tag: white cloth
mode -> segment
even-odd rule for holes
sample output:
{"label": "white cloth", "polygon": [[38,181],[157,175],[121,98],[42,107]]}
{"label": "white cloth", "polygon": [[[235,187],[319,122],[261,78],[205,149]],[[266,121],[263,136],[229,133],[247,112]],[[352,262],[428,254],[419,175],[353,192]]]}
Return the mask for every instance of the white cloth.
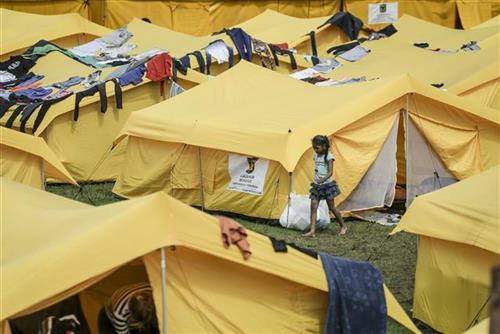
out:
{"label": "white cloth", "polygon": [[125,29],[127,28],[121,28],[114,31],[110,34],[94,40],[88,43],[69,49],[69,51],[78,56],[82,57],[91,56],[95,56],[100,53],[104,53],[113,54],[113,52],[117,52],[119,54],[126,53],[138,46],[132,44],[124,45],[133,35]]}
{"label": "white cloth", "polygon": [[325,74],[329,73],[335,69],[343,65],[334,59],[320,59],[320,62],[312,68],[318,72]]}
{"label": "white cloth", "polygon": [[333,86],[349,84],[362,82],[367,81],[365,76],[361,77],[355,78],[349,78],[338,80],[329,80],[316,83],[314,84],[317,86],[322,86],[324,87],[329,86]]}
{"label": "white cloth", "polygon": [[210,56],[216,59],[218,64],[221,64],[229,61],[229,53],[228,48],[224,41],[220,40],[212,43],[208,45],[205,49],[206,52],[210,54]]}
{"label": "white cloth", "polygon": [[370,51],[369,49],[360,45],[357,45],[357,46],[339,55],[338,57],[351,62],[354,62],[359,60],[366,56]]}
{"label": "white cloth", "polygon": [[170,98],[180,94],[184,92],[185,90],[184,88],[179,85],[175,82],[172,82],[171,88],[170,89],[169,96]]}
{"label": "white cloth", "polygon": [[308,68],[291,74],[289,76],[295,79],[302,80],[300,79],[308,78],[318,73],[319,72],[312,68]]}
{"label": "white cloth", "polygon": [[15,80],[17,79],[16,76],[9,72],[5,71],[0,71],[0,82],[3,83]]}

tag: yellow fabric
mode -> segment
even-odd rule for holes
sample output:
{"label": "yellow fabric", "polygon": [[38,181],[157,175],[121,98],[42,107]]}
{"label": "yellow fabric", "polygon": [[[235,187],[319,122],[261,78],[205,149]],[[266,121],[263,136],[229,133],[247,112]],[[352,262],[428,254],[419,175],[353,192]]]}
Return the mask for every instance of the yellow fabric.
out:
{"label": "yellow fabric", "polygon": [[[445,333],[461,333],[467,329],[490,295],[491,268],[500,264],[500,256],[476,247],[429,237],[420,236],[415,280],[414,309],[414,317],[428,324],[438,331]],[[479,314],[478,321],[488,316],[490,307],[486,306]],[[432,220],[434,224],[440,226],[439,220]]]}
{"label": "yellow fabric", "polygon": [[[396,1],[398,4],[398,15],[401,16],[405,14],[413,16],[429,22],[452,28],[455,26],[456,14],[456,9],[455,0],[420,0],[418,1]],[[366,24],[368,24],[368,4],[383,3],[387,2],[380,0],[344,0],[344,10],[349,12],[358,17]],[[374,24],[369,26],[375,29],[382,28],[388,24]]]}
{"label": "yellow fabric", "polygon": [[[285,253],[275,253],[267,237],[248,231],[248,238],[252,251],[252,258],[245,262],[236,246],[226,249],[221,244],[219,223],[215,218],[182,204],[161,192],[137,199],[99,207],[93,207],[51,194],[31,189],[8,180],[2,180],[2,235],[1,272],[4,289],[2,297],[2,321],[22,312],[26,313],[42,301],[48,305],[58,301],[58,294],[138,258],[161,248],[175,245],[183,263],[179,269],[169,271],[170,294],[176,293],[172,287],[179,283],[181,290],[191,280],[205,284],[203,292],[197,291],[203,298],[213,293],[208,276],[224,273],[223,282],[226,296],[219,296],[225,305],[218,305],[211,300],[207,300],[215,309],[220,308],[228,309],[227,303],[239,302],[232,290],[231,283],[232,276],[238,272],[238,279],[249,284],[249,291],[242,290],[238,295],[259,303],[272,285],[272,290],[277,291],[276,286],[269,283],[278,281],[303,291],[304,305],[313,307],[309,310],[296,310],[306,318],[312,316],[312,311],[319,308],[315,296],[326,295],[327,285],[321,262],[292,249]],[[418,331],[391,295],[387,291],[388,314],[414,332]],[[148,272],[156,297],[160,288],[157,275],[153,275],[151,268],[158,268],[158,263],[149,263]],[[199,316],[196,306],[187,314],[177,317],[184,327],[186,317],[195,318]],[[261,323],[258,319],[269,319],[269,310],[254,315],[253,322],[257,325]],[[315,319],[311,320],[311,326],[316,326],[324,314],[315,313]],[[247,279],[248,274],[259,278],[259,286]],[[169,257],[168,265],[176,268],[177,263]],[[176,304],[168,307],[169,312],[176,312]],[[263,326],[271,326],[270,322],[262,322]],[[228,325],[220,320],[217,326]],[[206,267],[207,259],[211,260],[211,265]],[[226,268],[236,268],[227,273]],[[146,262],[154,255],[147,255]],[[53,274],[65,271],[65,275]],[[36,283],[38,289],[30,289]]]}
{"label": "yellow fabric", "polygon": [[478,25],[482,23],[491,19],[494,15],[495,6],[499,6],[493,1],[464,0],[456,0],[457,8],[458,12],[463,28],[467,29]]}
{"label": "yellow fabric", "polygon": [[[123,110],[117,110],[114,95],[114,86],[111,82],[106,85],[108,100],[108,110],[106,114],[100,113],[100,103],[98,95],[83,99],[80,105],[80,116],[77,122],[73,122],[74,96],[52,106],[34,135],[46,137],[47,142],[74,178],[80,181],[99,181],[115,179],[119,171],[123,150],[126,144],[121,144],[110,152],[112,142],[127,119],[132,112],[162,101],[159,84],[146,79],[137,86],[128,86],[123,88]],[[63,81],[72,76],[86,76],[96,70],[71,59],[60,53],[54,52],[39,59],[32,69],[34,73],[41,74],[45,76],[42,82],[46,84]],[[171,42],[164,38],[161,31],[154,30],[154,26],[146,24],[139,29],[131,24],[129,28],[134,35],[131,41],[139,46],[134,52],[143,52],[155,47],[160,47],[168,49]],[[179,73],[178,83],[184,88],[188,89],[207,79],[206,75],[190,70],[186,76]],[[28,133],[32,128],[35,117],[31,117],[26,126]],[[103,78],[115,69],[113,68],[103,69]],[[13,110],[12,108],[2,119],[1,123],[4,124]],[[76,91],[85,90],[82,85],[72,88]],[[19,117],[14,124],[14,128],[19,128]],[[11,33],[10,28],[7,34],[2,30],[3,36]],[[171,45],[183,44],[179,42]],[[167,94],[170,86],[166,90]]]}
{"label": "yellow fabric", "polygon": [[[429,84],[436,84],[443,83],[445,89],[456,94],[472,89],[500,77],[500,65],[498,55],[498,50],[500,43],[500,25],[494,24],[490,26],[471,30],[455,30],[442,27],[405,15],[394,24],[399,31],[389,38],[364,43],[364,45],[372,51],[364,58],[356,62],[341,61],[343,66],[328,74],[327,76],[334,79],[365,76],[369,78],[380,78],[407,73]],[[477,41],[481,48],[481,52],[460,52],[452,54],[443,54],[415,47],[412,43],[421,42],[426,42],[430,44],[429,48],[440,48],[450,50],[456,50],[470,41]]]}
{"label": "yellow fabric", "polygon": [[[392,233],[404,231],[420,235],[419,250],[417,264],[414,303],[414,316],[422,320],[441,332],[460,333],[466,330],[490,293],[490,285],[491,267],[500,264],[500,218],[498,210],[500,199],[498,191],[500,184],[500,165],[479,174],[434,192],[417,197]],[[486,307],[481,314],[479,319],[486,317],[488,312]]]}
{"label": "yellow fabric", "polygon": [[[63,47],[70,47],[87,42],[89,38],[106,35],[112,31],[107,28],[98,25],[85,19],[77,13],[65,14],[70,11],[63,10],[61,15],[43,15],[23,13],[1,8],[0,10],[1,22],[1,37],[2,41],[0,51],[2,55],[14,52],[19,53],[21,50],[29,47],[42,39],[62,44]],[[58,4],[71,3],[77,3],[77,1],[59,1],[48,4],[52,8]],[[72,35],[72,41],[76,41],[74,45],[69,45],[64,40]],[[38,5],[40,1],[16,2],[32,5]],[[9,7],[10,2],[2,1],[2,7]],[[49,1],[41,1],[45,7]],[[83,2],[79,3],[83,6]]]}
{"label": "yellow fabric", "polygon": [[464,334],[487,334],[491,333],[489,331],[490,319],[488,318],[486,318],[475,326],[468,330],[469,331],[464,332]]}
{"label": "yellow fabric", "polygon": [[[216,150],[220,154],[204,155],[202,161],[205,183],[215,175],[214,191],[205,191],[205,208],[228,211],[264,218],[278,218],[286,204],[289,191],[289,172],[293,172],[292,190],[300,194],[307,194],[312,177],[312,153],[309,140],[317,133],[333,134],[333,152],[336,156],[336,178],[343,193],[337,203],[342,202],[355,188],[377,156],[397,114],[409,104],[411,115],[423,120],[418,123],[449,170],[459,179],[469,176],[499,163],[499,115],[490,109],[422,84],[407,76],[337,87],[317,87],[294,80],[250,64],[243,62],[209,82],[172,100],[164,102],[133,114],[123,129],[121,138],[130,138],[121,174],[118,178],[113,191],[125,197],[133,197],[163,189],[173,196],[193,205],[201,205],[201,190],[197,187],[173,187],[172,180],[173,165],[177,163],[180,170],[190,171],[191,182],[199,186],[199,159],[180,159],[182,145],[200,146],[207,150]],[[227,151],[269,159],[271,163],[266,178],[264,196],[255,196],[226,190],[230,180],[227,169]],[[444,133],[455,140],[440,142]]]}
{"label": "yellow fabric", "polygon": [[[273,0],[257,1],[188,1],[146,1],[127,0],[123,1],[106,1],[106,26],[114,28],[128,24],[132,19],[146,17],[150,19],[154,24],[187,34],[199,36],[204,36],[228,27],[239,25],[246,21],[250,20],[269,9],[284,14],[303,18],[314,17],[330,16],[339,11],[341,4],[339,0],[318,1],[279,1]],[[272,28],[272,23],[267,28]]]}
{"label": "yellow fabric", "polygon": [[500,255],[500,246],[498,242],[500,235],[499,214],[497,209],[500,204],[500,196],[498,192],[500,184],[500,167],[497,166],[477,175],[434,192],[420,196],[415,200],[398,225],[391,233],[403,231],[478,247]]}
{"label": "yellow fabric", "polygon": [[5,0],[0,3],[0,7],[21,12],[31,13],[45,15],[51,15],[73,13],[77,13],[83,17],[88,18],[88,7],[83,0],[60,0],[56,1],[44,0],[28,1],[24,0]]}
{"label": "yellow fabric", "polygon": [[0,127],[0,176],[1,176],[38,188],[42,188],[45,177],[53,178],[58,180],[76,185],[76,182],[62,164],[51,149],[50,149],[42,138],[32,136],[2,127]]}
{"label": "yellow fabric", "polygon": [[[384,80],[375,80],[365,83],[335,87],[317,87],[287,78],[267,70],[245,62],[241,62],[231,69],[197,89],[173,99],[142,110],[131,117],[121,135],[135,136],[168,142],[179,142],[257,156],[278,161],[289,171],[293,171],[299,159],[309,146],[309,139],[317,133],[333,133],[352,123],[371,112],[408,93],[415,92],[488,120],[499,124],[500,115],[491,112],[491,109],[478,107],[474,104],[422,84],[405,75]],[[308,108],[315,108],[313,118]],[[266,108],[262,107],[260,101],[266,101]],[[283,107],[283,101],[287,102],[287,108]],[[253,80],[245,80],[252,75]],[[251,113],[252,121],[247,118]],[[274,110],[271,115],[267,110]],[[267,145],[270,141],[275,145]],[[249,137],[253,140],[243,140]],[[330,113],[333,108],[336,112]]]}
{"label": "yellow fabric", "polygon": [[460,94],[460,96],[469,97],[467,98],[473,99],[483,105],[495,109],[500,110],[500,78],[496,79],[488,82],[475,88],[471,89]]}

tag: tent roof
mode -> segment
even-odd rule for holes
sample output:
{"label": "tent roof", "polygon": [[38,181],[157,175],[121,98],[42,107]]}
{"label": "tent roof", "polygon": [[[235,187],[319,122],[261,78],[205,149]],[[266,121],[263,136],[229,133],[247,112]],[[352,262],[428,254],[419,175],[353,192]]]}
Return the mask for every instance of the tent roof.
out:
{"label": "tent roof", "polygon": [[[194,36],[178,32],[152,24],[143,21],[135,18],[126,26],[134,35],[130,42],[139,44],[139,50],[143,51],[155,47],[161,47],[166,49],[172,53],[175,57],[181,57],[190,52],[202,49],[214,40],[221,39],[232,45],[231,39],[226,34],[199,36]],[[253,37],[271,43],[291,42],[302,39],[304,35],[310,31],[315,29],[329,18],[328,17],[312,18],[307,19],[288,16],[269,9],[249,20],[235,26],[241,28]],[[141,37],[139,43],[135,41],[140,34]]]}
{"label": "tent roof", "polygon": [[241,28],[253,37],[269,43],[280,43],[285,42],[292,43],[297,40],[300,39],[312,30],[316,30],[318,26],[324,23],[331,16],[312,18],[299,18],[286,15],[270,9],[267,10],[249,20],[237,25],[236,26]]}
{"label": "tent roof", "polygon": [[0,8],[1,41],[2,39],[0,54],[6,54],[32,45],[42,39],[49,40],[55,40],[63,37],[80,34],[88,34],[98,36],[102,36],[111,32],[111,30],[87,20],[78,14],[74,13],[57,15],[40,15],[14,11]]}
{"label": "tent roof", "polygon": [[0,127],[0,146],[7,146],[39,157],[43,160],[44,166],[44,174],[48,177],[67,182],[77,185],[77,183],[62,164],[53,151],[49,147],[42,138],[33,136],[2,127]]}
{"label": "tent roof", "polygon": [[[70,58],[58,52],[52,52],[47,55],[38,59],[36,65],[30,70],[34,73],[44,75],[43,84],[49,84],[66,80],[70,77],[76,75],[85,77],[95,71],[95,69]],[[162,47],[159,34],[154,33],[154,29],[144,22],[147,29],[138,31],[134,31],[134,41],[138,46],[133,53],[139,53],[150,49],[154,47]],[[34,135],[40,135],[45,129],[56,117],[74,110],[74,98],[70,97],[54,105],[50,109]],[[187,76],[182,75],[182,73],[178,73],[178,77],[192,82],[200,83],[208,79],[205,75],[193,70],[188,70]],[[97,94],[95,96],[83,99],[80,104],[81,107],[94,103],[100,100]],[[112,84],[107,84],[107,97],[114,96],[115,92]],[[104,68],[101,75],[105,77],[117,68]],[[31,129],[34,123],[35,117],[31,117],[26,126],[27,129]],[[136,86],[130,85],[126,87],[122,87],[123,91],[127,91],[136,88]],[[75,87],[75,91],[87,89],[81,85]],[[149,80],[145,78],[141,85],[146,84]],[[6,121],[7,117],[3,117],[2,122]],[[53,70],[57,67],[57,71]]]}
{"label": "tent roof", "polygon": [[280,162],[288,171],[292,171],[300,158],[310,145],[309,140],[317,133],[331,134],[408,93],[417,93],[497,123],[500,122],[498,113],[419,82],[408,75],[403,75],[356,84],[333,87],[317,87],[288,77],[246,62],[240,62],[236,66],[213,79],[175,98],[144,109],[133,114],[124,127],[122,135],[127,135],[162,141],[183,143],[261,157]]}
{"label": "tent roof", "polygon": [[[87,280],[160,248],[173,245],[186,247],[231,261],[301,284],[324,291],[328,290],[321,262],[293,249],[285,253],[275,253],[268,237],[248,231],[248,237],[252,250],[252,257],[245,262],[235,246],[225,250],[220,239],[219,223],[216,218],[183,204],[162,192],[136,199],[98,207],[94,207],[41,191],[35,190],[2,178],[2,191],[5,195],[1,197],[2,251],[0,258],[3,285],[8,287],[2,295],[2,321],[41,301],[71,288]],[[389,314],[404,325],[418,332],[390,292],[386,289]],[[34,281],[39,288],[32,289]]]}
{"label": "tent roof", "polygon": [[404,231],[431,237],[476,246],[500,255],[500,215],[499,211],[500,203],[500,165],[479,174],[439,190],[417,197],[408,210],[401,221],[391,234]]}
{"label": "tent roof", "polygon": [[[494,79],[500,77],[500,61],[498,57],[498,50],[500,37],[499,26],[486,27],[481,29],[457,30],[436,25],[404,14],[394,25],[399,29],[397,33],[388,38],[374,41],[368,41],[362,44],[371,50],[370,54],[355,63],[343,62],[343,66],[330,73],[328,76],[335,79],[350,77],[365,76],[369,78],[385,77],[407,73],[427,83],[444,83],[444,87],[455,93],[460,93]],[[413,43],[428,42],[430,49],[436,48],[456,50],[470,41],[477,41],[482,50],[474,52],[460,52],[453,54],[443,54],[415,47]]]}

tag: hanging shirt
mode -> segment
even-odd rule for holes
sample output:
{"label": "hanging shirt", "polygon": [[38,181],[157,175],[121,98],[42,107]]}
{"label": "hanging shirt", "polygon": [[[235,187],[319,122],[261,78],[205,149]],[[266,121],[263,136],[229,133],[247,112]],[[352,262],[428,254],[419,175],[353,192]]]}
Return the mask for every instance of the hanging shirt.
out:
{"label": "hanging shirt", "polygon": [[360,45],[358,45],[353,48],[339,55],[339,57],[343,59],[348,61],[353,62],[357,61],[365,57],[370,51],[370,50]]}
{"label": "hanging shirt", "polygon": [[141,323],[133,318],[129,306],[131,299],[136,296],[142,294],[148,294],[152,295],[152,289],[149,284],[141,283],[139,284],[131,285],[123,287],[114,292],[110,299],[109,303],[105,307],[105,311],[117,334],[129,334],[131,329],[136,329],[140,327]]}
{"label": "hanging shirt", "polygon": [[126,86],[130,84],[137,85],[143,81],[143,77],[145,73],[146,69],[146,65],[140,65],[140,66],[133,69],[125,73],[121,76],[118,79],[121,86]]}
{"label": "hanging shirt", "polygon": [[17,79],[15,75],[6,71],[0,71],[0,83],[3,83],[13,81]]}
{"label": "hanging shirt", "polygon": [[52,89],[50,88],[39,87],[37,88],[31,88],[15,92],[15,95],[19,97],[25,97],[32,100],[36,100],[44,97],[52,93]]}
{"label": "hanging shirt", "polygon": [[343,85],[347,84],[358,83],[367,81],[366,77],[362,76],[364,77],[347,78],[340,80],[331,80],[320,82],[315,83],[316,86],[332,86]]}
{"label": "hanging shirt", "polygon": [[[320,180],[329,174],[329,162],[335,160],[334,156],[329,152],[328,152],[326,156],[326,160],[324,155],[318,155],[314,153],[313,159],[315,167],[314,172],[314,183],[319,184],[320,184]],[[323,182],[324,183],[328,183],[333,181],[331,175],[328,179]]]}
{"label": "hanging shirt", "polygon": [[113,48],[114,49],[119,51],[127,49],[131,47],[125,47],[120,49],[133,35],[125,28],[121,28],[114,31],[110,34],[94,40],[88,43],[80,45],[76,47],[69,49],[70,52],[80,57],[95,56],[99,53],[104,52],[113,52]]}
{"label": "hanging shirt", "polygon": [[171,89],[170,87],[169,97],[173,97],[182,93],[186,90],[175,82],[172,82]]}
{"label": "hanging shirt", "polygon": [[21,56],[12,56],[6,61],[0,63],[0,71],[5,71],[10,73],[18,78],[28,73],[30,69],[36,65],[36,64],[33,60],[25,58]]}
{"label": "hanging shirt", "polygon": [[205,49],[206,52],[210,54],[213,58],[215,58],[218,64],[221,64],[229,61],[229,52],[228,47],[225,42],[221,40],[217,40],[209,44]]}
{"label": "hanging shirt", "polygon": [[303,70],[295,72],[289,75],[291,77],[295,79],[301,80],[312,76],[318,74],[318,72],[313,68],[308,68]]}
{"label": "hanging shirt", "polygon": [[[167,53],[161,53],[152,58],[147,64],[147,68],[146,77],[152,81],[162,82],[171,77],[172,76],[172,72],[173,58]],[[160,93],[163,97],[164,93],[164,87],[163,82],[160,87]]]}
{"label": "hanging shirt", "polygon": [[341,63],[340,63],[334,59],[319,59],[319,63],[312,68],[318,72],[325,74],[329,73],[335,69],[341,66]]}

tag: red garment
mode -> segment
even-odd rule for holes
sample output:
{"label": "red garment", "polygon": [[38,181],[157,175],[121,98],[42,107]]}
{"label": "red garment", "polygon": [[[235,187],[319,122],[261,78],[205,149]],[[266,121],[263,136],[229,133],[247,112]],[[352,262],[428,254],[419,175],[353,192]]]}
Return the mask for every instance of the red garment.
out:
{"label": "red garment", "polygon": [[160,82],[161,86],[160,87],[160,92],[163,97],[164,94],[164,81],[172,76],[172,68],[173,60],[171,56],[167,53],[162,53],[153,57],[147,64],[146,77],[152,81]]}
{"label": "red garment", "polygon": [[247,260],[251,256],[250,245],[247,240],[247,233],[245,228],[240,224],[234,220],[226,217],[220,216],[216,216],[219,220],[221,232],[223,243],[225,248],[229,248],[230,244],[235,244],[240,250],[242,254],[244,259]]}
{"label": "red garment", "polygon": [[288,43],[279,43],[277,44],[274,45],[278,47],[281,49],[289,49],[289,47]]}

